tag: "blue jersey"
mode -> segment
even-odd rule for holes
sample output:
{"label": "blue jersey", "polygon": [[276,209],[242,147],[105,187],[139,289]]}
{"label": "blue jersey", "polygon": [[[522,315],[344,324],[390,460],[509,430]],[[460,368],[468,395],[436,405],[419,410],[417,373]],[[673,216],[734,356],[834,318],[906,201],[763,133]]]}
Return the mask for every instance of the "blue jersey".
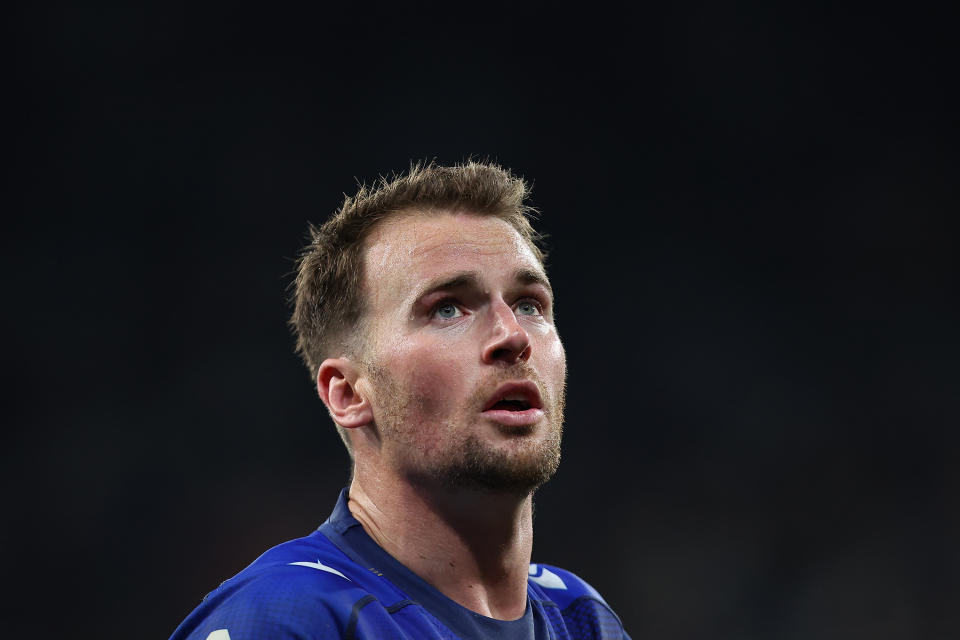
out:
{"label": "blue jersey", "polygon": [[630,640],[617,616],[593,588],[573,574],[552,566],[531,563],[529,570],[527,608],[519,620],[503,621],[482,616],[452,601],[379,547],[350,513],[344,489],[330,518],[315,533],[274,547],[208,595],[175,631],[171,640],[315,640],[340,639],[373,640],[457,640],[495,638],[499,640],[570,640],[603,639]]}

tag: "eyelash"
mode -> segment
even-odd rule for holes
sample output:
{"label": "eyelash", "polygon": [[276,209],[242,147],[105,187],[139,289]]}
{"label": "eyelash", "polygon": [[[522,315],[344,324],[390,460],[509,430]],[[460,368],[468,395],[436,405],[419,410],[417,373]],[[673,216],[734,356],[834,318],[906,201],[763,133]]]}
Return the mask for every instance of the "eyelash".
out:
{"label": "eyelash", "polygon": [[[436,317],[441,307],[454,306],[461,314],[465,315],[461,305],[455,298],[444,298],[435,304],[432,308],[430,313],[431,317]],[[544,316],[544,304],[535,298],[525,297],[517,300],[512,306],[515,310],[518,305],[525,303],[530,303],[536,308],[538,313],[535,315]],[[449,320],[455,318],[444,318]]]}
{"label": "eyelash", "polygon": [[527,303],[531,304],[535,307],[537,311],[537,315],[543,316],[544,310],[544,305],[538,300],[534,298],[526,297],[528,298],[522,298],[518,300],[514,303],[513,307],[515,308],[522,304]]}
{"label": "eyelash", "polygon": [[[452,306],[456,308],[462,314],[463,312],[461,306],[455,299],[451,298],[445,298],[434,305],[431,311],[431,317],[436,317],[441,307]],[[443,318],[446,319],[453,319],[451,318]]]}

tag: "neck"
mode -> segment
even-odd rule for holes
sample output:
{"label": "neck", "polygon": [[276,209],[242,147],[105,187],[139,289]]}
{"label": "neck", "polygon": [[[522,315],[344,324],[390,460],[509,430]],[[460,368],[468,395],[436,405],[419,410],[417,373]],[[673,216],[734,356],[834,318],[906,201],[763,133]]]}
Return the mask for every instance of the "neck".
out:
{"label": "neck", "polygon": [[532,495],[523,496],[416,486],[395,478],[385,482],[381,474],[372,483],[359,473],[351,484],[349,506],[352,514],[379,545],[408,568],[455,602],[479,614],[502,620],[513,620],[523,616],[526,607],[528,567],[532,548]]}

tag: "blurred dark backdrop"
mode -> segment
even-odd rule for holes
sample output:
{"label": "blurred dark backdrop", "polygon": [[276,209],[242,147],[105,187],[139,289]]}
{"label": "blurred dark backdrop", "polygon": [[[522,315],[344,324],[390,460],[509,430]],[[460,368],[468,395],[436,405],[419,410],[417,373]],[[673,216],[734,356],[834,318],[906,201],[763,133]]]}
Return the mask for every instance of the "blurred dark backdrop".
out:
{"label": "blurred dark backdrop", "polygon": [[308,533],[326,517],[347,474],[347,458],[293,350],[286,324],[288,275],[309,221],[322,221],[360,181],[407,167],[411,159],[489,157],[530,178],[552,250],[551,271],[570,368],[568,434],[562,471],[538,496],[534,559],[574,569],[603,592],[635,638],[944,638],[960,626],[957,283],[957,103],[951,15],[919,5],[712,3],[631,7],[484,4],[337,8],[57,2],[15,5],[10,14],[11,181],[3,242],[6,333],[3,562],[9,592],[2,615],[11,637],[165,638],[207,592],[273,544]]}

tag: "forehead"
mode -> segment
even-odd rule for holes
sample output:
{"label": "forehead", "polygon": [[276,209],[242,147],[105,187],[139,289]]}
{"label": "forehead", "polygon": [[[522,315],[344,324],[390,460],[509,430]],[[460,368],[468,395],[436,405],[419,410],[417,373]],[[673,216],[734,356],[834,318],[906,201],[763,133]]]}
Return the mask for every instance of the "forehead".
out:
{"label": "forehead", "polygon": [[526,242],[509,223],[499,218],[465,213],[409,213],[389,219],[377,227],[367,239],[365,257],[365,284],[374,304],[381,304],[410,295],[421,283],[446,275],[475,270],[485,279],[494,279],[524,269],[543,273],[542,267]]}

